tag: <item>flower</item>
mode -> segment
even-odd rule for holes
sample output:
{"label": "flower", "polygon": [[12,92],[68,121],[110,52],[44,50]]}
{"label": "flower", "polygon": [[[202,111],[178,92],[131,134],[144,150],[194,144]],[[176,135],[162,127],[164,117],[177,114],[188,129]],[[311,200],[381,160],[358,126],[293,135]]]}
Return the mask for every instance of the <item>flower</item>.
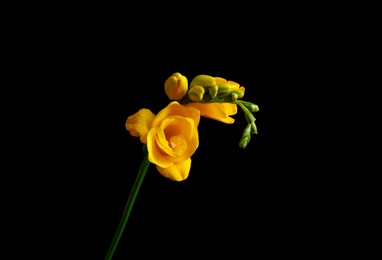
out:
{"label": "flower", "polygon": [[162,175],[175,181],[180,181],[184,180],[188,177],[191,166],[191,157],[196,150],[199,144],[199,136],[197,128],[200,120],[200,113],[198,109],[180,105],[177,101],[173,101],[165,108],[159,112],[156,116],[148,109],[141,109],[135,114],[128,117],[126,124],[126,129],[134,136],[139,137],[142,142],[147,144],[148,154],[148,158],[151,163],[156,164],[156,168]]}
{"label": "flower", "polygon": [[188,178],[191,166],[191,157],[199,146],[199,140],[198,127],[201,115],[229,124],[234,123],[234,119],[229,116],[237,114],[237,105],[244,111],[247,123],[239,143],[240,148],[246,148],[253,134],[257,134],[257,129],[252,112],[260,111],[257,105],[247,101],[238,100],[244,96],[245,89],[235,82],[226,80],[222,78],[205,75],[196,76],[188,86],[187,78],[179,73],[173,73],[166,81],[164,85],[166,93],[171,102],[155,116],[149,109],[144,108],[127,118],[125,126],[132,136],[139,137],[143,144],[144,157],[121,218],[111,244],[104,260],[111,260],[119,242],[137,195],[150,163],[155,164],[158,171],[164,176],[175,181],[182,181]]}

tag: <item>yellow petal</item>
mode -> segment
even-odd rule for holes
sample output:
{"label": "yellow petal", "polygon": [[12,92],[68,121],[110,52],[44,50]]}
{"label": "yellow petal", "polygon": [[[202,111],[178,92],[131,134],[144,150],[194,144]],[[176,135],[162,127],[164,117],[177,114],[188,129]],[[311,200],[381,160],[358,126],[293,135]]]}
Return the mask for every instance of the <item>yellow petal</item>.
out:
{"label": "yellow petal", "polygon": [[178,103],[179,102],[173,101],[167,107],[163,109],[157,114],[152,123],[152,127],[158,128],[163,120],[171,116],[175,115],[192,118],[194,121],[195,128],[196,126],[197,128],[200,120],[200,114],[199,110],[192,107],[183,106]]}
{"label": "yellow petal", "polygon": [[150,129],[152,122],[155,117],[155,115],[148,109],[141,109],[136,113],[128,117],[126,122],[125,124],[125,128],[129,131],[131,135],[136,137],[140,137],[140,141],[143,143],[147,143],[147,136],[148,132]]}
{"label": "yellow petal", "polygon": [[230,124],[234,123],[234,119],[228,116],[233,115],[237,114],[237,106],[236,104],[224,103],[216,103],[204,104],[196,102],[191,102],[193,103],[189,103],[185,106],[192,107],[194,107],[200,111],[201,115],[215,120],[229,124]]}
{"label": "yellow petal", "polygon": [[239,89],[240,85],[240,84],[233,81],[229,81],[231,80],[227,81],[227,82],[230,86],[231,84],[232,90],[235,89]]}
{"label": "yellow petal", "polygon": [[191,160],[189,157],[188,159],[178,163],[175,163],[171,164],[171,166],[164,168],[157,165],[157,169],[163,176],[175,181],[182,181],[186,179],[188,177],[191,166]]}
{"label": "yellow petal", "polygon": [[172,164],[171,157],[166,154],[158,147],[157,142],[156,136],[157,132],[157,128],[151,128],[147,136],[147,140],[148,158],[151,163],[158,165],[165,168],[170,166]]}
{"label": "yellow petal", "polygon": [[239,83],[229,80],[227,81],[226,79],[219,77],[215,77],[216,84],[222,84],[227,85],[229,86],[229,90],[234,90],[239,89],[240,85]]}
{"label": "yellow petal", "polygon": [[[194,120],[193,119],[179,116],[170,116],[169,118],[164,120],[160,127],[161,128],[163,128],[163,132],[164,130],[166,136],[183,135],[187,136],[191,136],[193,134],[192,130],[194,130],[195,126]],[[169,123],[165,125],[166,122],[170,122]]]}
{"label": "yellow petal", "polygon": [[169,154],[173,151],[172,150],[167,139],[165,131],[164,131],[169,124],[175,120],[174,118],[170,119],[165,119],[162,123],[157,130],[156,136],[155,139],[156,143],[161,150],[162,150],[163,154]]}
{"label": "yellow petal", "polygon": [[215,80],[216,84],[222,84],[227,83],[227,80],[223,78],[219,77],[215,77]]}

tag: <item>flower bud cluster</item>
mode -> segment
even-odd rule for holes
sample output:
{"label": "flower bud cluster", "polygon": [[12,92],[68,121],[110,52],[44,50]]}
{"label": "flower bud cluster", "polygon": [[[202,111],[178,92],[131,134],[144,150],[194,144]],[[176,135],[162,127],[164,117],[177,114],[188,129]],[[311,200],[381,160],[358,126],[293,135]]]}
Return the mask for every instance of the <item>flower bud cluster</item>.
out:
{"label": "flower bud cluster", "polygon": [[[257,134],[257,128],[255,123],[255,119],[252,113],[259,111],[259,107],[255,104],[240,99],[244,97],[245,92],[245,88],[236,82],[219,77],[214,77],[207,75],[199,75],[193,78],[189,85],[186,77],[177,72],[171,75],[165,82],[165,91],[170,100],[174,101],[178,101],[183,105],[191,105],[204,110],[203,114],[215,119],[220,117],[212,114],[219,110],[216,106],[214,111],[212,108],[211,110],[198,104],[230,104],[235,105],[234,113],[231,113],[231,115],[236,113],[236,105],[240,106],[244,112],[248,124],[247,125],[243,132],[242,137],[239,143],[240,147],[245,148],[249,142],[252,134]],[[227,107],[224,107],[224,114],[226,118],[229,114],[226,111]]]}

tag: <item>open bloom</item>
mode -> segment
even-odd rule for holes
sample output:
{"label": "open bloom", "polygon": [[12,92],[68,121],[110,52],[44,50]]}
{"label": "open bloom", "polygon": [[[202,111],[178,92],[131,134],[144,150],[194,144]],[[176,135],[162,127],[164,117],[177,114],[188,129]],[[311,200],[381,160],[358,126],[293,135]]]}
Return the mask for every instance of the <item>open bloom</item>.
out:
{"label": "open bloom", "polygon": [[165,108],[159,112],[156,116],[148,109],[141,109],[135,114],[128,117],[126,124],[126,129],[134,136],[139,136],[142,143],[147,143],[148,155],[149,161],[155,165],[158,170],[162,175],[175,181],[182,181],[188,177],[191,166],[191,157],[196,150],[199,144],[199,137],[197,128],[200,120],[200,113],[197,109],[180,105],[177,101],[173,101]]}

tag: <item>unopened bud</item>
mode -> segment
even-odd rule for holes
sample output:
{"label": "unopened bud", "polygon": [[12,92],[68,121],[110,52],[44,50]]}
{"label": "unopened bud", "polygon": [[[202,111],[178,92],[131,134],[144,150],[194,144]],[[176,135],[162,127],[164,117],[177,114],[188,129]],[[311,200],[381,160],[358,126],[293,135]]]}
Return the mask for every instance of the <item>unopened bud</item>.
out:
{"label": "unopened bud", "polygon": [[212,98],[213,98],[217,95],[218,91],[218,86],[216,85],[213,86],[209,88],[209,93]]}
{"label": "unopened bud", "polygon": [[180,100],[184,97],[188,89],[188,82],[187,78],[179,73],[174,73],[166,80],[164,85],[166,94],[170,100],[176,100],[174,101]]}
{"label": "unopened bud", "polygon": [[244,87],[239,87],[241,88],[232,91],[232,93],[234,93],[238,95],[238,98],[242,98],[244,97],[245,89]]}
{"label": "unopened bud", "polygon": [[246,147],[250,141],[251,137],[251,126],[249,123],[244,130],[242,136],[241,140],[240,138],[239,146],[242,148],[246,148]]}
{"label": "unopened bud", "polygon": [[258,134],[257,127],[254,121],[252,121],[251,124],[251,134]]}
{"label": "unopened bud", "polygon": [[204,92],[205,94],[205,89],[201,86],[200,86],[196,85],[198,86],[194,86],[189,90],[188,95],[188,97],[193,101],[197,102],[202,100],[203,98]]}
{"label": "unopened bud", "polygon": [[259,111],[259,107],[257,105],[250,102],[244,101],[240,101],[248,110],[252,112],[256,112]]}
{"label": "unopened bud", "polygon": [[190,88],[194,87],[192,86],[197,86],[208,87],[216,85],[216,82],[214,77],[206,75],[198,75],[192,80],[190,84]]}
{"label": "unopened bud", "polygon": [[254,112],[258,112],[259,111],[259,107],[255,104],[252,104],[252,110],[249,111]]}
{"label": "unopened bud", "polygon": [[231,88],[228,84],[217,84],[218,88],[218,92],[219,94],[222,93],[229,91]]}

